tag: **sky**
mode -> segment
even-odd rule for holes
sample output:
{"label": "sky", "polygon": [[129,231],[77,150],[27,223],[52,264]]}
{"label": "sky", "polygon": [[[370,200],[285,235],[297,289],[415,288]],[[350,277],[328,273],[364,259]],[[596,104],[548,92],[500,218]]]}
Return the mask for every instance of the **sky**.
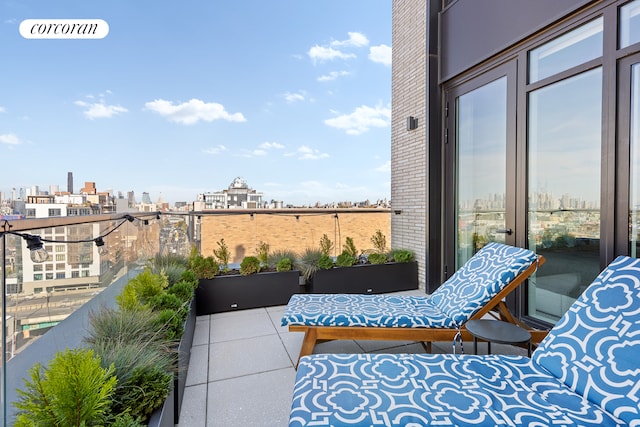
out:
{"label": "sky", "polygon": [[[67,191],[67,173],[72,171],[76,193],[87,182],[96,182],[97,191],[134,192],[138,202],[146,191],[154,201],[161,199],[171,203],[196,200],[198,194],[226,189],[237,176],[243,178],[251,188],[263,193],[265,201],[276,200],[295,205],[390,198],[391,44],[391,0],[217,0],[155,1],[143,0],[0,0],[0,191],[10,198],[11,190],[36,186],[47,192],[52,184]],[[109,33],[102,39],[27,39],[20,34],[19,25],[27,19],[100,19],[108,23]]]}

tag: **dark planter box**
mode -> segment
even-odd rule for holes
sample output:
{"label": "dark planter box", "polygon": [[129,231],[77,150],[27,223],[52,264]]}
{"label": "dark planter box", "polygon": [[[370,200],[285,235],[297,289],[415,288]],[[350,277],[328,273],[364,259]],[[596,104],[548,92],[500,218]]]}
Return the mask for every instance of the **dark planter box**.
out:
{"label": "dark planter box", "polygon": [[156,410],[150,417],[148,425],[151,427],[172,427],[179,422],[179,417],[184,394],[184,389],[186,385],[186,379],[195,328],[196,320],[195,297],[191,303],[190,311],[185,322],[184,331],[178,346],[178,370],[174,377],[173,386],[162,407]]}
{"label": "dark planter box", "polygon": [[347,267],[336,267],[326,270],[317,270],[312,279],[311,293],[340,293],[375,294],[418,289],[418,274],[417,261],[406,263],[366,264]]}
{"label": "dark planter box", "polygon": [[265,272],[246,276],[234,275],[218,276],[212,279],[200,279],[196,294],[196,312],[198,316],[230,311],[278,305],[286,305],[293,294],[305,292],[305,288],[299,284],[299,270],[283,272]]}

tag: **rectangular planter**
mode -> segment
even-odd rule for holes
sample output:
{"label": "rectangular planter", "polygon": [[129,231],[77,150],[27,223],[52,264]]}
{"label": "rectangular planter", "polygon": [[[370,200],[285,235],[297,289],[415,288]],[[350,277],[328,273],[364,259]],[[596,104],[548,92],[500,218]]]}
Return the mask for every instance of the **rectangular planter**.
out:
{"label": "rectangular planter", "polygon": [[342,293],[375,294],[418,289],[418,274],[417,261],[406,263],[366,264],[347,267],[336,267],[326,270],[317,270],[312,279],[311,293]]}
{"label": "rectangular planter", "polygon": [[196,303],[194,298],[191,303],[190,310],[184,325],[184,331],[178,346],[178,370],[174,376],[173,386],[162,407],[153,412],[149,420],[148,426],[153,427],[172,427],[179,423],[179,417],[184,394],[184,389],[186,385],[186,379],[190,356],[190,351],[192,346],[195,329],[196,319]]}
{"label": "rectangular planter", "polygon": [[212,279],[200,279],[196,294],[196,311],[198,316],[222,312],[287,304],[291,296],[296,293],[304,293],[305,289],[299,283],[300,272],[298,270],[283,272],[265,272],[246,276],[238,275],[217,276]]}

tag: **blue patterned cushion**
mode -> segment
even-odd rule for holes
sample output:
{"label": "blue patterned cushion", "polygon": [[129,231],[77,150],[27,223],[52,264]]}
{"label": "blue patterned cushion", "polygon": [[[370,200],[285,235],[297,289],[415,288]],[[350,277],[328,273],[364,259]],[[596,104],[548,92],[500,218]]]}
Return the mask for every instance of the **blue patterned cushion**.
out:
{"label": "blue patterned cushion", "polygon": [[538,369],[528,358],[515,356],[485,356],[430,354],[403,355],[377,354],[357,354],[353,355],[315,355],[303,357],[298,368],[294,390],[289,426],[424,426],[428,425],[451,426],[616,426],[621,424],[599,407],[576,394],[546,371]]}
{"label": "blue patterned cushion", "polygon": [[292,296],[282,317],[282,325],[347,326],[398,327],[457,328],[463,324],[480,309],[515,277],[538,259],[532,251],[496,243],[489,243],[477,253],[458,271],[430,296],[365,295],[349,294],[298,294]]}
{"label": "blue patterned cushion", "polygon": [[596,279],[560,320],[532,356],[533,362],[544,368],[573,390],[631,425],[640,425],[640,259],[618,256]]}
{"label": "blue patterned cushion", "polygon": [[462,325],[517,276],[537,260],[536,254],[529,250],[493,242],[487,244],[470,259],[431,295],[431,303],[455,322],[458,326]]}
{"label": "blue patterned cushion", "polygon": [[440,311],[432,306],[426,296],[368,295],[346,294],[297,294],[292,296],[286,308],[282,318],[282,325],[351,326],[402,327],[431,327],[438,328],[454,327],[452,321]]}

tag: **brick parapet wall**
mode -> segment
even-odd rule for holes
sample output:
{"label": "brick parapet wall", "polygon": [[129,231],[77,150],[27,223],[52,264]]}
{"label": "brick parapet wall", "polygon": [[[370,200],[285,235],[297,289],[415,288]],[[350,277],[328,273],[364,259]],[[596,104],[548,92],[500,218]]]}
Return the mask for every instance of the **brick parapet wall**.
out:
{"label": "brick parapet wall", "polygon": [[201,253],[205,256],[212,255],[218,241],[223,238],[231,253],[231,262],[239,264],[245,256],[256,255],[258,247],[262,241],[268,244],[271,251],[284,250],[291,250],[300,255],[306,248],[319,248],[321,237],[325,234],[335,243],[334,256],[341,251],[347,237],[351,237],[358,251],[373,248],[370,239],[378,229],[386,236],[389,249],[391,244],[390,210],[382,210],[375,212],[337,212],[337,219],[335,210],[328,210],[309,213],[294,214],[266,212],[247,212],[247,214],[235,214],[229,215],[219,214],[201,217]]}

